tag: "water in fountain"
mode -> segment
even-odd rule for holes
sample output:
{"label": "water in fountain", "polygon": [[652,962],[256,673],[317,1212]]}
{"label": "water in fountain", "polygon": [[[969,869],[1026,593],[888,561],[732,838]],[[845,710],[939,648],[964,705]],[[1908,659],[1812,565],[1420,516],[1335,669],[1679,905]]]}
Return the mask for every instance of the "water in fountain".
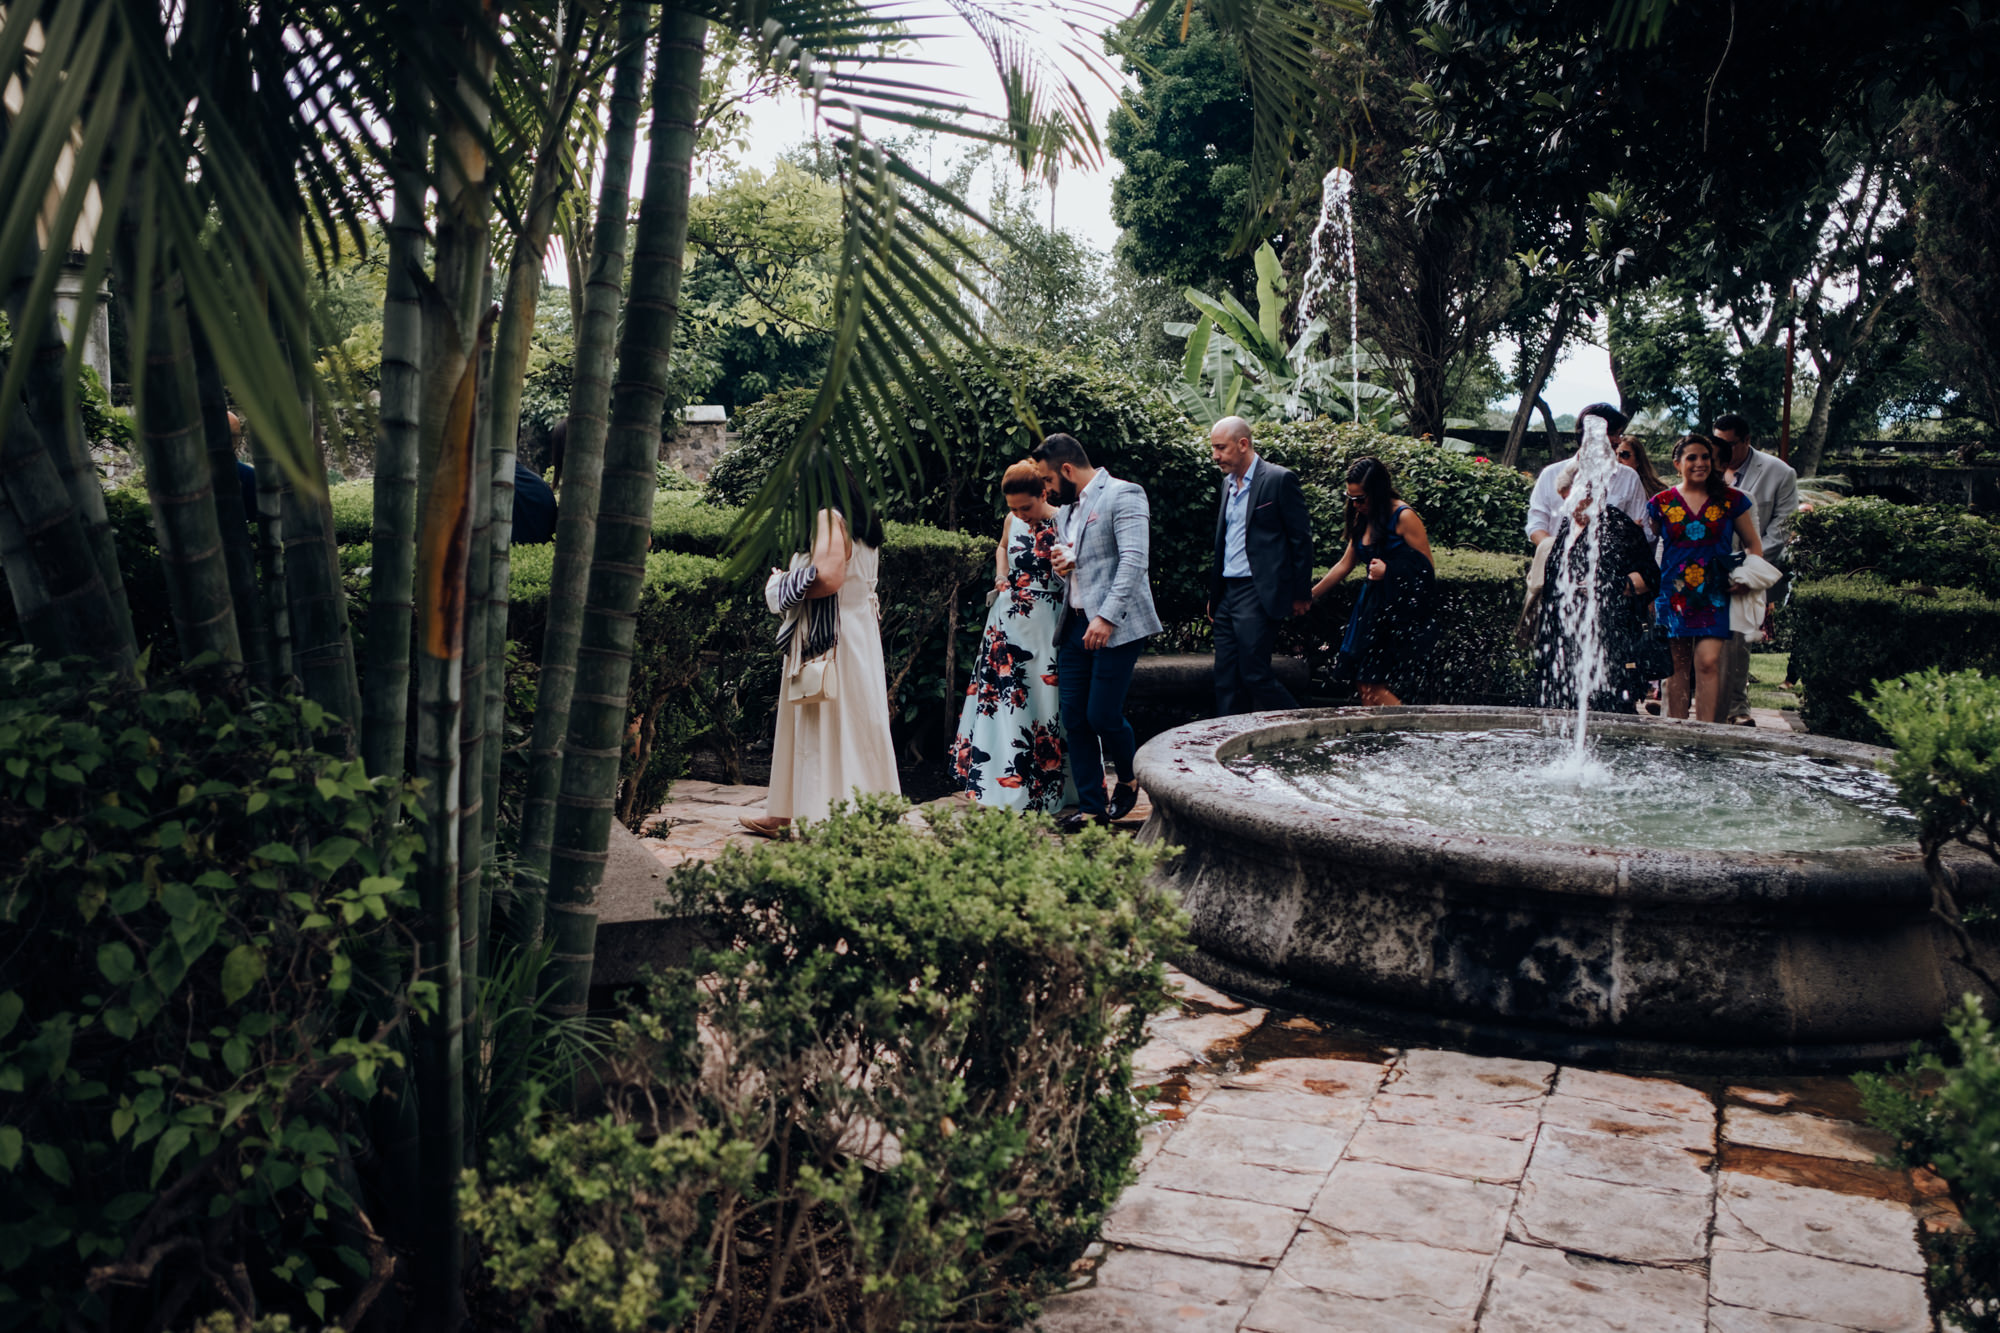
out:
{"label": "water in fountain", "polygon": [[1421,730],[1314,737],[1262,746],[1224,762],[1229,769],[1272,793],[1302,795],[1337,812],[1402,820],[1473,835],[1507,835],[1609,846],[1772,853],[1805,850],[1826,851],[1908,843],[1915,835],[1915,821],[1899,806],[1891,779],[1875,770],[1773,748],[1665,744],[1628,735],[1601,736],[1592,744],[1602,757],[1588,799],[1578,799],[1574,784],[1564,778],[1572,759],[1570,738],[1527,727],[1473,731]]}
{"label": "water in fountain", "polygon": [[[1318,219],[1308,239],[1309,264],[1303,279],[1297,318],[1301,332],[1321,311],[1327,292],[1335,285],[1340,268],[1346,269],[1350,339],[1351,401],[1355,422],[1360,418],[1358,315],[1358,273],[1353,216],[1353,175],[1347,168],[1336,166],[1325,175]],[[1310,351],[1301,345],[1297,354],[1301,363]],[[1295,370],[1303,372],[1303,364],[1295,364]]]}
{"label": "water in fountain", "polygon": [[1583,785],[1599,785],[1607,779],[1606,770],[1590,755],[1588,733],[1589,704],[1608,678],[1599,593],[1606,498],[1618,464],[1603,419],[1587,415],[1581,422],[1581,438],[1572,485],[1559,510],[1571,519],[1562,546],[1551,554],[1546,576],[1555,594],[1576,713],[1570,727],[1570,748],[1550,775]]}

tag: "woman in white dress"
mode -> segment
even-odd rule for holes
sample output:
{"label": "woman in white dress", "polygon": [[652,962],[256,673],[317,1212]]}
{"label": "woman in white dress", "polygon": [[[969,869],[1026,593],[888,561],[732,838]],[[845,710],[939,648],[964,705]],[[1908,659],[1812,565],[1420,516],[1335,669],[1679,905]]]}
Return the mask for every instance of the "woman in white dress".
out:
{"label": "woman in white dress", "polygon": [[1002,808],[1052,813],[1075,801],[1061,721],[1056,671],[1056,640],[1061,623],[1063,583],[1054,572],[1055,510],[1045,499],[1045,482],[1036,464],[1023,461],[1006,470],[1001,484],[1008,511],[996,556],[996,598],[988,616],[950,757],[958,785],[981,804]]}
{"label": "woman in white dress", "polygon": [[[781,695],[765,815],[740,819],[744,827],[761,836],[776,837],[795,820],[824,820],[835,803],[854,800],[857,793],[901,794],[889,724],[886,673],[879,629],[880,612],[876,589],[879,572],[880,521],[868,512],[852,530],[839,510],[819,511],[811,551],[794,558],[790,571],[774,570],[766,591],[773,610],[786,617],[787,628],[781,632],[781,651],[794,634],[833,632],[837,697],[821,703],[793,703]],[[833,598],[837,611],[832,617],[814,605]],[[820,649],[815,637],[803,643],[815,652]]]}

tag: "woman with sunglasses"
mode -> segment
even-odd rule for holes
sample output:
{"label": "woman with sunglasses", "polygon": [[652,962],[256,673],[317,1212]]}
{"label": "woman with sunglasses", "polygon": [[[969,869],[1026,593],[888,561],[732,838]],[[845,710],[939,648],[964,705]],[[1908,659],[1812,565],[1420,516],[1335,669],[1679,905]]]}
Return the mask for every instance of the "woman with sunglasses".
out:
{"label": "woman with sunglasses", "polygon": [[1644,495],[1651,497],[1666,489],[1666,485],[1651,463],[1642,441],[1634,436],[1618,436],[1613,439],[1616,456],[1619,462],[1634,470],[1642,483]]}
{"label": "woman with sunglasses", "polygon": [[1762,545],[1748,497],[1726,484],[1716,445],[1705,435],[1689,434],[1675,442],[1672,458],[1681,482],[1654,495],[1648,505],[1663,543],[1662,576],[1655,614],[1668,633],[1675,669],[1668,686],[1668,714],[1682,718],[1688,716],[1690,674],[1694,681],[1693,700],[1698,721],[1719,721],[1721,652],[1731,635],[1729,574],[1732,567],[1732,536],[1740,539],[1743,551],[1762,557]]}
{"label": "woman with sunglasses", "polygon": [[1367,580],[1356,600],[1341,647],[1337,675],[1355,680],[1365,706],[1395,706],[1413,692],[1437,629],[1428,615],[1434,572],[1428,539],[1421,518],[1397,497],[1389,469],[1376,458],[1365,457],[1352,464],[1347,473],[1347,544],[1341,559],[1311,589],[1315,603],[1358,566],[1365,569]]}

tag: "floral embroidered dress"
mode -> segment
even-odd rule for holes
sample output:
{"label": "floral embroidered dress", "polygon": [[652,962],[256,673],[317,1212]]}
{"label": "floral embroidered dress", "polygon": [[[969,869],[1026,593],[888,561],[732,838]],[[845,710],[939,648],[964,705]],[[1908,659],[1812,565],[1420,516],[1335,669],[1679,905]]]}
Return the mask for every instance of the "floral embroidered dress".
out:
{"label": "floral embroidered dress", "polygon": [[1729,584],[1735,519],[1752,505],[1744,493],[1728,487],[1721,499],[1709,499],[1697,510],[1675,487],[1654,495],[1647,504],[1664,545],[1656,613],[1669,638],[1729,638]]}
{"label": "floral embroidered dress", "polygon": [[1062,618],[1062,584],[1053,571],[1052,557],[1057,537],[1053,521],[1029,524],[1009,515],[1004,533],[1009,559],[1009,585],[1000,592],[988,616],[951,755],[957,782],[984,805],[1052,813],[1075,800],[1060,714],[1056,669],[1056,640]]}

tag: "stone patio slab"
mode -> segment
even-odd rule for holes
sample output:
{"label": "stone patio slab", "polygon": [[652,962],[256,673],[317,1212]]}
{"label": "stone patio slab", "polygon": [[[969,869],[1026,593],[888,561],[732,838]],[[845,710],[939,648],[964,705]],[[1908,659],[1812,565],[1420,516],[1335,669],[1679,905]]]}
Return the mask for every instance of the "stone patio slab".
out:
{"label": "stone patio slab", "polygon": [[1198,1303],[1249,1307],[1270,1277],[1270,1269],[1194,1258],[1138,1248],[1111,1251],[1096,1270],[1096,1287],[1148,1293]]}
{"label": "stone patio slab", "polygon": [[1472,1102],[1428,1096],[1406,1095],[1385,1091],[1374,1098],[1370,1108],[1375,1119],[1388,1122],[1456,1130],[1474,1134],[1514,1139],[1527,1139],[1533,1136],[1540,1123],[1540,1102]]}
{"label": "stone patio slab", "polygon": [[1714,1120],[1715,1109],[1709,1097],[1699,1090],[1667,1079],[1638,1077],[1599,1070],[1565,1067],[1556,1081],[1555,1094],[1603,1103],[1630,1111],[1681,1119]]}
{"label": "stone patio slab", "polygon": [[1164,1155],[1189,1157],[1219,1164],[1237,1163],[1322,1177],[1332,1168],[1348,1141],[1349,1133],[1338,1128],[1223,1114],[1206,1104],[1166,1142]]}
{"label": "stone patio slab", "polygon": [[1319,1192],[1310,1214],[1312,1220],[1346,1235],[1406,1241],[1486,1255],[1500,1247],[1514,1199],[1513,1188],[1364,1161],[1343,1160]]}
{"label": "stone patio slab", "polygon": [[1263,1022],[1267,1012],[1259,1008],[1232,1013],[1217,1013],[1183,1017],[1177,1014],[1155,1019],[1147,1025],[1150,1044],[1165,1043],[1185,1053],[1179,1063],[1215,1064],[1217,1047],[1238,1043]]}
{"label": "stone patio slab", "polygon": [[1881,1333],[1924,1333],[1932,1327],[1923,1280],[1913,1275],[1832,1261],[1773,1249],[1755,1252],[1718,1248],[1711,1259],[1711,1296],[1714,1302]]}
{"label": "stone patio slab", "polygon": [[1435,1311],[1416,1307],[1403,1300],[1374,1300],[1316,1290],[1281,1274],[1275,1274],[1241,1326],[1245,1333],[1471,1333],[1475,1326],[1471,1314]]}
{"label": "stone patio slab", "polygon": [[1916,1239],[1917,1222],[1910,1207],[1897,1202],[1787,1184],[1749,1175],[1724,1172],[1719,1179],[1715,1248],[1752,1249],[1776,1248],[1821,1258],[1915,1274],[1925,1273],[1926,1265]]}
{"label": "stone patio slab", "polygon": [[1712,1303],[1709,1310],[1708,1333],[1855,1333],[1850,1327]]}
{"label": "stone patio slab", "polygon": [[1887,1135],[1862,1125],[1801,1112],[1772,1113],[1733,1105],[1724,1110],[1723,1137],[1726,1142],[1821,1157],[1868,1163],[1893,1150],[1894,1145]]}
{"label": "stone patio slab", "polygon": [[1346,1148],[1349,1157],[1434,1173],[1501,1183],[1518,1181],[1524,1173],[1533,1144],[1531,1140],[1519,1140],[1439,1128],[1393,1123],[1372,1119],[1363,1124]]}
{"label": "stone patio slab", "polygon": [[1234,1333],[1247,1312],[1248,1306],[1215,1305],[1166,1296],[1098,1287],[1051,1297],[1043,1303],[1043,1313],[1034,1326],[1049,1333],[1130,1333],[1136,1329],[1184,1331],[1188,1333]]}
{"label": "stone patio slab", "polygon": [[1706,1169],[1707,1158],[1676,1148],[1589,1131],[1546,1125],[1539,1131],[1529,1173],[1547,1171],[1611,1182],[1679,1192],[1707,1194],[1715,1184]]}
{"label": "stone patio slab", "polygon": [[1660,1264],[1693,1262],[1704,1257],[1712,1204],[1709,1195],[1672,1192],[1548,1172],[1531,1171],[1523,1182],[1508,1233],[1514,1239],[1627,1262]]}
{"label": "stone patio slab", "polygon": [[1321,1292],[1373,1301],[1395,1302],[1413,1313],[1471,1317],[1477,1309],[1486,1281],[1491,1256],[1409,1242],[1342,1235],[1308,1224],[1286,1252],[1275,1275]]}
{"label": "stone patio slab", "polygon": [[1228,1013],[1238,1013],[1248,1010],[1251,1006],[1177,970],[1169,970],[1169,985],[1183,1004],[1194,1004],[1204,1006],[1214,1011]]}
{"label": "stone patio slab", "polygon": [[1401,1059],[1387,1089],[1399,1095],[1419,1095],[1477,1102],[1514,1102],[1534,1100],[1545,1094],[1557,1067],[1545,1062],[1478,1056],[1447,1050],[1410,1050]]}
{"label": "stone patio slab", "polygon": [[1285,1089],[1329,1096],[1371,1096],[1379,1088],[1389,1068],[1384,1064],[1338,1059],[1288,1057],[1264,1061],[1252,1068],[1225,1075],[1223,1085],[1232,1088]]}
{"label": "stone patio slab", "polygon": [[1104,1239],[1114,1244],[1131,1245],[1181,1254],[1248,1264],[1274,1265],[1290,1244],[1302,1216],[1293,1210],[1255,1202],[1198,1197],[1141,1183],[1128,1188],[1108,1218],[1103,1230]]}
{"label": "stone patio slab", "polygon": [[1539,1103],[1542,1124],[1615,1135],[1684,1149],[1714,1152],[1716,1139],[1716,1122],[1712,1112],[1704,1118],[1684,1117],[1649,1113],[1604,1102],[1562,1095],[1558,1081],[1558,1093]]}
{"label": "stone patio slab", "polygon": [[1359,1127],[1369,1108],[1369,1099],[1364,1095],[1326,1095],[1283,1088],[1245,1089],[1225,1086],[1209,1093],[1202,1103],[1208,1109],[1234,1116],[1343,1128],[1350,1134]]}
{"label": "stone patio slab", "polygon": [[[1252,1201],[1302,1211],[1309,1209],[1320,1190],[1324,1175],[1318,1172],[1306,1174],[1264,1166],[1173,1153],[1170,1143],[1146,1173],[1147,1184],[1196,1196]],[[1199,1199],[1188,1206],[1199,1208]]]}
{"label": "stone patio slab", "polygon": [[1707,1284],[1700,1274],[1677,1269],[1627,1264],[1510,1242],[1500,1249],[1480,1319],[1481,1333],[1704,1333],[1708,1316]]}

